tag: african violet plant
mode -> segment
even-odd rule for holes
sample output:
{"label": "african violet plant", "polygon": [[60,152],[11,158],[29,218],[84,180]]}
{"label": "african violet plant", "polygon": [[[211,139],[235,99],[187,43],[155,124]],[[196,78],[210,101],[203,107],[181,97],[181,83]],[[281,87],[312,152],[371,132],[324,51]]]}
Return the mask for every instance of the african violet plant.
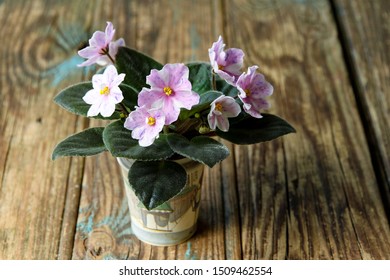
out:
{"label": "african violet plant", "polygon": [[123,39],[113,40],[115,31],[112,24],[108,21],[105,32],[96,31],[89,41],[89,45],[77,53],[87,60],[78,66],[88,66],[96,63],[105,67],[92,77],[92,82],[84,82],[73,85],[61,91],[53,100],[59,105],[72,113],[91,118],[111,120],[107,126],[90,128],[66,138],[55,147],[52,156],[53,160],[62,156],[88,156],[97,154],[107,150],[115,157],[122,157],[136,160],[129,170],[128,179],[137,196],[147,209],[155,208],[179,193],[186,184],[186,173],[183,167],[173,160],[186,157],[211,167],[223,160],[229,155],[229,150],[224,144],[216,140],[217,136],[236,144],[252,144],[271,140],[296,130],[285,121],[275,115],[260,113],[270,106],[266,98],[273,93],[273,87],[257,70],[258,66],[250,66],[246,72],[241,72],[244,54],[241,49],[233,48],[224,50],[225,46],[221,37],[209,48],[210,63],[203,62],[177,63],[163,65],[152,58],[133,49],[126,47]]}

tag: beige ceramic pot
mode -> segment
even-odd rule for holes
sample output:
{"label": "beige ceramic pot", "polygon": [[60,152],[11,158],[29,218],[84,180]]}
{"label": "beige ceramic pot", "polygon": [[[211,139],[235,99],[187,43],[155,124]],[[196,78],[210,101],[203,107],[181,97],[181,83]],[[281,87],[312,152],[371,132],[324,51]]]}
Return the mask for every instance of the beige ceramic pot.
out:
{"label": "beige ceramic pot", "polygon": [[175,161],[184,167],[187,173],[187,183],[184,188],[179,194],[157,208],[152,210],[147,210],[136,196],[129,183],[128,178],[128,172],[134,161],[129,159],[121,158],[117,158],[121,168],[130,211],[132,231],[141,241],[154,245],[161,246],[166,246],[179,244],[189,239],[195,233],[197,223],[201,193],[201,187],[204,168],[204,165],[186,158]]}

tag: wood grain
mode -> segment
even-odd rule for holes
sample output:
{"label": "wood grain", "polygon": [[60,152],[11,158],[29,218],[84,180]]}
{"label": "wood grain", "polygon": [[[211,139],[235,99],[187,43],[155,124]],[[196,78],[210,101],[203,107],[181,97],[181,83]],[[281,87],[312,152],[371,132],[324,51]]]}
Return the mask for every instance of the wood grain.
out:
{"label": "wood grain", "polygon": [[335,16],[338,21],[346,61],[361,114],[367,139],[371,153],[371,157],[379,183],[383,199],[387,209],[387,214],[390,218],[390,106],[390,59],[389,55],[390,45],[390,2],[385,0],[381,1],[337,1],[334,4]]}
{"label": "wood grain", "polygon": [[[241,0],[189,1],[170,0],[16,1],[0,1],[1,38],[5,38],[0,47],[0,259],[340,259],[390,259],[390,231],[385,212],[389,210],[389,76],[388,62],[389,36],[389,1],[300,0],[252,1]],[[104,30],[106,21],[112,21],[116,29],[116,38],[124,37],[126,44],[152,56],[163,63],[208,60],[208,49],[221,33],[228,47],[242,48],[246,54],[245,67],[256,64],[275,88],[270,112],[285,118],[297,129],[297,133],[272,142],[249,146],[236,146],[225,142],[231,150],[231,156],[222,163],[205,171],[198,231],[188,242],[177,246],[157,247],[141,243],[131,231],[129,214],[120,171],[115,159],[107,153],[87,158],[62,158],[52,163],[50,157],[54,146],[65,137],[88,127],[99,126],[105,122],[73,116],[60,108],[51,101],[58,91],[70,84],[90,79],[97,67],[78,68],[77,64],[83,61],[77,54],[77,50],[88,41],[94,30]]]}
{"label": "wood grain", "polygon": [[[67,56],[74,55],[75,41],[68,41],[66,45],[61,38],[72,35],[65,32],[61,34],[57,20],[57,13],[62,13],[61,9],[45,9],[42,2],[36,1],[27,3],[20,1],[5,1],[0,4],[0,17],[5,28],[1,28],[1,36],[7,39],[0,47],[2,61],[0,71],[1,100],[0,121],[0,162],[0,259],[53,259],[57,258],[65,204],[68,182],[80,180],[76,170],[81,167],[77,160],[63,159],[55,163],[50,160],[52,150],[57,141],[76,130],[86,126],[85,122],[81,121],[56,107],[52,101],[55,94],[61,87],[80,79],[81,71],[65,72],[67,57],[63,54],[68,50]],[[69,75],[65,82],[55,74],[61,70],[62,75]],[[73,20],[69,16],[66,20]]]}
{"label": "wood grain", "polygon": [[298,133],[273,142],[247,147],[236,147],[237,174],[245,174],[238,186],[242,227],[243,257],[249,259],[267,258],[310,259],[387,259],[390,253],[389,227],[382,204],[362,125],[343,60],[341,48],[338,44],[337,31],[328,1],[252,1],[226,1],[227,18],[226,36],[230,47],[243,46],[247,56],[247,65],[259,64],[261,70],[276,87],[272,100],[274,105],[272,111],[290,121],[296,128]]}
{"label": "wood grain", "polygon": [[[140,242],[129,231],[130,224],[128,219],[127,200],[124,195],[122,182],[110,183],[114,175],[119,177],[119,170],[116,166],[115,160],[107,155],[103,155],[86,160],[79,214],[74,249],[72,259],[121,259],[125,258],[136,259],[225,259],[224,215],[222,205],[223,198],[220,194],[220,175],[218,167],[206,172],[204,179],[206,183],[202,194],[203,198],[201,206],[198,230],[196,236],[187,243],[167,248],[154,247]],[[214,24],[212,20],[215,6],[206,1],[198,1],[197,6],[187,1],[133,1],[125,8],[112,10],[113,23],[118,31],[118,36],[123,36],[129,47],[134,47],[163,63],[170,63],[203,60],[207,60],[209,44],[213,39],[210,35],[210,27]],[[121,19],[134,28],[121,34],[121,27],[126,23],[116,22],[116,18]],[[101,17],[111,21],[111,14],[99,10]],[[202,15],[203,20],[199,20],[198,15]],[[100,237],[95,237],[97,230]]]}

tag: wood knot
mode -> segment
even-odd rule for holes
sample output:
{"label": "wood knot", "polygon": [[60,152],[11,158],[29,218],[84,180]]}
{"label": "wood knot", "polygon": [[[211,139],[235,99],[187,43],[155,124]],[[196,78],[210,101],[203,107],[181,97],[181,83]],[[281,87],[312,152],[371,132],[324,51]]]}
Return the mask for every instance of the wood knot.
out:
{"label": "wood knot", "polygon": [[89,235],[89,237],[84,240],[84,246],[87,253],[91,258],[95,259],[99,259],[104,257],[107,253],[111,253],[114,249],[116,245],[115,239],[110,232],[107,232],[107,229],[103,228],[98,228],[100,229],[94,229]]}

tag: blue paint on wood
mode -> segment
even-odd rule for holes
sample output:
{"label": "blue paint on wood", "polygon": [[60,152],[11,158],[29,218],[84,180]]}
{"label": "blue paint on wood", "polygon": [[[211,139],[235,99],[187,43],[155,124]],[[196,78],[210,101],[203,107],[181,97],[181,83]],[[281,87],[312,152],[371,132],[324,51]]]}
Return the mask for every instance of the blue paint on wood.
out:
{"label": "blue paint on wood", "polygon": [[86,60],[77,54],[77,50],[85,43],[87,44],[88,40],[92,35],[85,31],[83,26],[76,23],[69,24],[61,25],[54,27],[48,28],[47,33],[50,33],[55,39],[56,44],[53,44],[53,48],[56,48],[55,52],[64,52],[65,59],[46,71],[42,72],[44,78],[51,80],[51,86],[56,87],[62,82],[70,79],[74,75],[81,76],[79,75],[89,76],[97,71],[97,67],[95,65],[84,67],[76,66]]}
{"label": "blue paint on wood", "polygon": [[197,58],[196,53],[199,48],[200,42],[200,37],[197,30],[196,25],[191,25],[189,34],[190,34],[191,41],[190,39],[191,45],[191,61],[193,61],[197,60]]}
{"label": "blue paint on wood", "polygon": [[59,85],[62,81],[69,79],[71,75],[80,74],[86,75],[86,77],[90,73],[96,72],[96,67],[97,66],[93,65],[86,67],[78,67],[77,65],[83,62],[85,59],[77,55],[75,55],[65,60],[61,63],[55,67],[46,72],[47,77],[48,75],[52,79],[51,86],[55,87]]}
{"label": "blue paint on wood", "polygon": [[77,230],[87,235],[92,232],[94,228],[98,228],[103,226],[107,226],[109,228],[115,233],[117,239],[123,237],[126,235],[132,235],[133,233],[131,227],[129,210],[128,209],[127,200],[123,199],[120,207],[118,212],[113,216],[108,216],[104,218],[99,221],[95,221],[95,213],[94,209],[97,209],[98,205],[89,205],[88,207],[80,208],[79,213],[82,217],[77,224]]}
{"label": "blue paint on wood", "polygon": [[76,227],[78,231],[80,231],[85,234],[89,234],[93,230],[94,226],[94,217],[95,215],[93,211],[92,212],[88,217],[86,217],[78,222]]}
{"label": "blue paint on wood", "polygon": [[185,260],[196,260],[198,259],[195,253],[193,253],[191,247],[192,247],[191,242],[188,242],[187,245],[187,249],[185,253]]}
{"label": "blue paint on wood", "polygon": [[179,22],[181,15],[181,9],[176,8],[179,6],[178,0],[170,0],[169,3],[169,5],[173,13],[173,18],[172,16],[173,24],[177,25],[176,24]]}
{"label": "blue paint on wood", "polygon": [[116,260],[118,259],[110,254],[106,254],[103,256],[103,260]]}

